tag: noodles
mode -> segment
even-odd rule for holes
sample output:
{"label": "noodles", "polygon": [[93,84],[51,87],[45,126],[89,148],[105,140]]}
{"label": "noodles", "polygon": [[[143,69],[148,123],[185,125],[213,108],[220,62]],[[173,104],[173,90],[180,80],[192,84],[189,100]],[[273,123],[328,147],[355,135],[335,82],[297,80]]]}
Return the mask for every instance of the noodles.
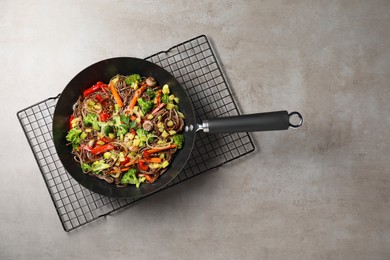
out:
{"label": "noodles", "polygon": [[153,183],[167,170],[175,154],[183,145],[184,137],[181,133],[184,127],[184,121],[178,109],[179,99],[170,92],[169,85],[159,86],[153,78],[142,78],[137,73],[128,76],[118,75],[112,78],[108,84],[98,82],[83,93],[73,106],[73,113],[70,119],[70,129],[66,138],[73,147],[72,151],[75,161],[79,163],[84,172],[119,187],[125,187],[132,184],[138,187],[142,183]]}

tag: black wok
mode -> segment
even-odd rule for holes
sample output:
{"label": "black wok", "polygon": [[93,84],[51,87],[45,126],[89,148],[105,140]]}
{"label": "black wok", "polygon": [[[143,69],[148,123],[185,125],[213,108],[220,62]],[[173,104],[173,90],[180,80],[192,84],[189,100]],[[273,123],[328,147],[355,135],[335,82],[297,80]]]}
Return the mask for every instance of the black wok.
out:
{"label": "black wok", "polygon": [[[289,128],[289,126],[298,127],[302,124],[303,120],[300,114],[296,112],[289,114],[285,111],[255,114],[222,118],[211,119],[197,124],[195,121],[195,113],[190,100],[185,91],[178,81],[167,71],[155,64],[141,59],[124,57],[103,60],[88,67],[75,76],[67,85],[60,96],[54,112],[53,123],[53,137],[56,150],[61,161],[68,173],[79,183],[86,188],[101,195],[112,197],[129,198],[141,197],[156,191],[167,185],[170,181],[178,175],[186,163],[191,153],[195,140],[196,131],[202,130],[209,133],[263,131],[276,130],[284,130]],[[119,188],[95,177],[83,173],[79,164],[75,161],[71,152],[72,148],[68,145],[65,138],[69,129],[69,119],[73,111],[72,107],[84,90],[99,81],[107,82],[114,76],[118,74],[127,75],[137,73],[143,76],[153,76],[160,85],[168,84],[172,92],[180,99],[179,108],[181,112],[185,115],[185,133],[184,131],[185,142],[183,148],[176,153],[174,158],[167,171],[154,183],[141,185],[138,189],[133,185],[123,188]],[[294,114],[298,115],[300,119],[299,123],[295,125],[290,124],[289,119]]]}

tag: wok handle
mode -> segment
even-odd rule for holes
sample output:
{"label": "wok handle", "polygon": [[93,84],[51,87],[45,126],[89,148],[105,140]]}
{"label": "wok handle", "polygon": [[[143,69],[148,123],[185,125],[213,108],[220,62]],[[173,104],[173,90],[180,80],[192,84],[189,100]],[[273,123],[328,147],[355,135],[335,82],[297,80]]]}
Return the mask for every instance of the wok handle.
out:
{"label": "wok handle", "polygon": [[[275,112],[259,113],[254,114],[242,115],[227,117],[216,118],[208,120],[203,121],[201,127],[204,132],[215,133],[226,133],[247,132],[264,131],[283,130],[287,130],[290,126],[294,128],[300,127],[303,123],[303,118],[301,114],[297,112],[293,112],[289,114],[287,111],[279,111]],[[299,119],[299,124],[294,124],[290,123],[290,118],[295,115],[297,115]]]}

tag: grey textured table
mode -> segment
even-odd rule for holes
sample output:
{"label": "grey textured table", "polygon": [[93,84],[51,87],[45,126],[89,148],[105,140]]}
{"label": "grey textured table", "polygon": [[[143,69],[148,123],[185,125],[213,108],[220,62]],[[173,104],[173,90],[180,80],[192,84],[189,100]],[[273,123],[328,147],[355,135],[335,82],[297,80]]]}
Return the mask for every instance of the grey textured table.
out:
{"label": "grey textured table", "polygon": [[[0,163],[2,179],[0,183],[0,259],[58,259],[65,258],[100,259],[104,258],[231,259],[390,259],[390,131],[390,85],[390,15],[390,1],[240,1],[158,1],[116,1],[72,1],[55,3],[51,1],[3,1],[0,19],[0,50],[2,94],[0,100],[2,115]],[[144,57],[201,34],[206,34],[215,48],[242,112],[248,113],[283,109],[301,111],[305,117],[305,126],[298,130],[256,133],[252,135],[257,147],[256,151],[233,162],[148,198],[133,206],[68,233],[64,232],[36,163],[15,115],[18,110],[58,93],[78,71],[99,60],[119,56]]]}

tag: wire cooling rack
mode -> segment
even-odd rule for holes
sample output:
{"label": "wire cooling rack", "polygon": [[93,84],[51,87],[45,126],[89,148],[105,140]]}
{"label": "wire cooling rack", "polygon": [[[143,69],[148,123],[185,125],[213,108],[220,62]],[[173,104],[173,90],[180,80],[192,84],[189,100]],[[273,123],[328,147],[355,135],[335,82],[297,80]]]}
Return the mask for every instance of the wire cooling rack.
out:
{"label": "wire cooling rack", "polygon": [[[70,231],[131,204],[144,198],[128,199],[119,199],[106,197],[92,192],[79,185],[66,171],[60,161],[55,149],[51,131],[54,110],[59,96],[49,98],[18,112],[17,115],[39,167],[61,222],[65,231]],[[174,75],[187,92],[194,106],[197,121],[215,117],[239,115],[239,111],[232,96],[225,78],[210,44],[206,36],[202,35],[150,56],[145,59],[160,65]],[[254,145],[248,133],[220,134],[205,134],[201,133],[197,135],[192,153],[188,162],[182,171],[165,189],[247,154],[255,150]]]}

